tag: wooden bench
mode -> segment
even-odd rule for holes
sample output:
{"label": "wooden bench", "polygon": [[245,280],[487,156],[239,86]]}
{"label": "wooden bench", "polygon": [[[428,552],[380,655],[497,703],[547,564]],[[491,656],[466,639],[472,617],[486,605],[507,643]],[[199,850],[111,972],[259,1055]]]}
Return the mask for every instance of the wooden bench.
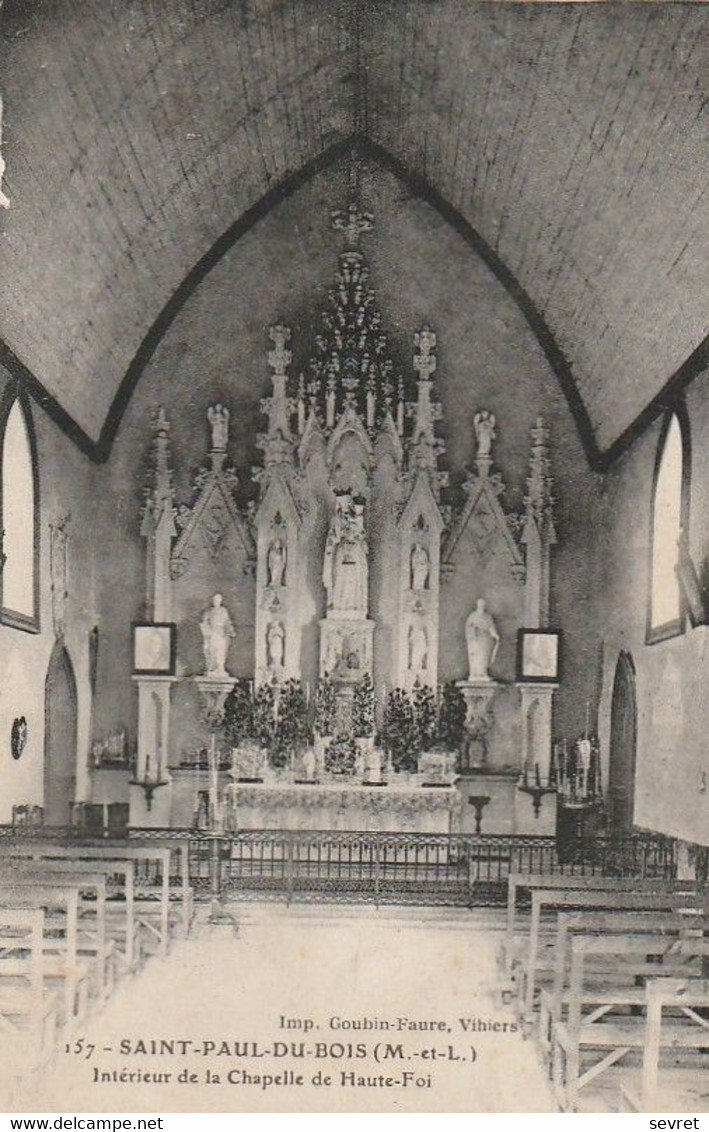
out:
{"label": "wooden bench", "polygon": [[186,838],[162,838],[157,842],[131,834],[129,845],[144,848],[159,847],[170,851],[170,909],[177,908],[178,932],[185,939],[189,933],[194,915],[193,892],[190,877],[190,840]]}
{"label": "wooden bench", "polygon": [[[567,1019],[554,1024],[552,1032],[552,1086],[562,1111],[577,1111],[580,1091],[633,1051],[638,1055],[644,1048],[646,1038],[644,1020],[627,1012],[627,991],[635,986],[638,978],[656,976],[657,968],[652,959],[679,961],[700,958],[707,953],[706,919],[702,918],[700,929],[695,923],[690,930],[685,923],[669,932],[663,925],[655,931],[616,934],[612,932],[574,935],[570,940],[569,1000]],[[666,1026],[662,1032],[662,1046],[676,1050],[709,1049],[709,1028],[698,1040],[696,1029],[684,1025]],[[600,1004],[587,1003],[589,987],[596,989],[596,981],[588,979],[587,966],[594,960],[602,960],[601,977],[612,972],[613,984],[605,983],[606,1001]],[[587,1068],[581,1068],[585,1054],[595,1058]],[[590,1013],[584,1014],[585,1005],[592,1005]]]}
{"label": "wooden bench", "polygon": [[113,940],[107,931],[107,886],[105,873],[99,872],[90,872],[84,863],[23,860],[9,861],[0,857],[0,883],[10,888],[22,886],[43,886],[49,884],[66,885],[77,888],[79,899],[77,934],[77,947],[80,958],[92,958],[95,973],[96,997],[102,1001],[111,993],[115,981],[116,969],[116,951]]}
{"label": "wooden bench", "polygon": [[696,1012],[709,1009],[709,979],[663,978],[649,979],[645,987],[646,1009],[646,1025],[642,1069],[638,1083],[628,1081],[621,1084],[620,1112],[653,1112],[661,1109],[674,1112],[709,1112],[709,1065],[699,1068],[678,1066],[660,1069],[660,1052],[665,1044],[662,1037],[663,1011],[681,1011],[690,1022],[698,1027],[703,1044],[709,1031],[709,1020]]}
{"label": "wooden bench", "polygon": [[[133,913],[136,931],[141,928],[148,938],[145,942],[145,951],[150,950],[150,941],[160,955],[168,954],[169,940],[170,877],[170,849],[125,846],[77,846],[63,847],[47,843],[14,844],[3,848],[3,857],[23,857],[37,860],[81,861],[93,868],[110,871],[121,862],[130,862],[133,872]],[[112,908],[109,900],[107,911],[111,916]],[[136,956],[133,949],[132,960]]]}
{"label": "wooden bench", "polygon": [[78,954],[78,914],[79,894],[77,888],[58,884],[29,884],[14,881],[10,884],[0,882],[0,907],[44,910],[44,935],[42,945],[44,960],[43,973],[46,987],[57,992],[63,1001],[62,1023],[70,1031],[85,1018],[88,1009],[89,981],[92,973],[90,964],[81,961]]}
{"label": "wooden bench", "polygon": [[540,950],[546,958],[551,952],[552,958],[546,960],[546,971],[553,969],[556,940],[557,918],[551,920],[546,938],[546,948],[540,949],[542,916],[546,912],[558,912],[566,908],[603,910],[644,911],[670,911],[684,907],[703,907],[709,898],[695,892],[677,891],[671,890],[664,893],[609,890],[585,891],[548,890],[539,888],[532,892],[532,904],[525,952],[517,972],[518,1010],[522,1018],[529,1022],[532,1018],[540,966]]}
{"label": "wooden bench", "polygon": [[510,979],[517,954],[515,935],[518,897],[523,892],[532,893],[535,889],[556,890],[564,892],[592,891],[619,892],[627,891],[648,893],[689,892],[697,891],[698,885],[693,881],[666,881],[661,879],[628,877],[606,877],[601,875],[579,876],[560,874],[536,874],[514,873],[508,877],[508,892],[505,936],[498,957],[505,979]]}
{"label": "wooden bench", "polygon": [[[550,1056],[554,1023],[565,1020],[570,998],[566,979],[569,962],[569,941],[574,933],[591,934],[664,932],[670,935],[701,930],[707,914],[704,902],[698,899],[694,906],[677,911],[610,911],[560,912],[557,918],[557,929],[554,950],[554,973],[550,984],[541,987],[538,1038],[543,1057]],[[590,1006],[601,1006],[608,1001],[610,987],[614,983],[613,972],[605,970],[602,977],[602,985],[597,989],[589,988],[584,991],[584,1004]],[[644,1003],[644,988],[640,985],[626,988],[622,998],[625,1005],[637,1007]],[[640,975],[637,980],[639,984],[645,981]]]}
{"label": "wooden bench", "polygon": [[46,990],[44,975],[44,911],[40,908],[0,906],[0,1048],[4,1071],[14,1069],[20,1073],[29,1071],[52,1054],[57,1022],[53,998]]}

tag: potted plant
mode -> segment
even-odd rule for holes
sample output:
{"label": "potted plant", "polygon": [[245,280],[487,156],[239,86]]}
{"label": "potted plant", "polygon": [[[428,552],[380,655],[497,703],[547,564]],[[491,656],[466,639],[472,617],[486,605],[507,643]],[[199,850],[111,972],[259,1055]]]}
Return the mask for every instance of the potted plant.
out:
{"label": "potted plant", "polygon": [[415,773],[417,769],[417,755],[414,738],[414,716],[411,701],[406,691],[400,688],[390,690],[386,703],[382,735],[384,746],[389,756],[393,770],[397,773]]}
{"label": "potted plant", "polygon": [[264,758],[264,746],[257,735],[255,725],[255,699],[251,682],[242,678],[237,681],[224,702],[224,732],[232,747],[233,766],[237,778],[257,780],[261,780]]}
{"label": "potted plant", "polygon": [[373,682],[369,673],[365,673],[354,687],[353,706],[353,732],[359,752],[362,771],[366,774],[371,764],[374,745],[375,725],[375,703]]}
{"label": "potted plant", "polygon": [[308,743],[310,736],[308,725],[307,703],[303,689],[299,681],[294,679],[290,679],[280,686],[277,719],[275,726],[269,755],[271,763],[276,769],[292,766],[296,757]]}
{"label": "potted plant", "polygon": [[276,688],[275,681],[261,683],[253,698],[253,733],[256,744],[266,753],[267,762],[271,763],[271,753],[274,741],[275,729],[275,706]]}
{"label": "potted plant", "polygon": [[327,674],[318,681],[315,696],[314,740],[316,764],[319,768],[325,765],[325,757],[334,733],[336,709],[336,692],[331,678]]}
{"label": "potted plant", "polygon": [[462,693],[455,683],[449,682],[443,686],[438,721],[438,742],[440,746],[452,752],[460,753],[465,735],[465,727],[467,711],[466,703]]}

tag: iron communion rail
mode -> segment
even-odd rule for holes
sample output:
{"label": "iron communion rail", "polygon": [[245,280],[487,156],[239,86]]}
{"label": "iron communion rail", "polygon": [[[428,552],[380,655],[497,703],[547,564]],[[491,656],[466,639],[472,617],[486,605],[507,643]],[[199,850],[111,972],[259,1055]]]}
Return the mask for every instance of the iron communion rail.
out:
{"label": "iron communion rail", "polygon": [[[640,832],[621,838],[600,838],[560,853],[555,837],[471,834],[450,835],[407,832],[381,832],[262,830],[216,833],[196,830],[146,828],[127,831],[127,840],[177,846],[189,843],[189,877],[197,898],[305,901],[363,902],[472,907],[497,906],[505,903],[508,876],[514,872],[675,878],[677,868],[676,842],[662,836]],[[0,843],[31,838],[90,845],[127,844],[112,831],[0,826]],[[178,875],[178,854],[174,853],[174,874]]]}

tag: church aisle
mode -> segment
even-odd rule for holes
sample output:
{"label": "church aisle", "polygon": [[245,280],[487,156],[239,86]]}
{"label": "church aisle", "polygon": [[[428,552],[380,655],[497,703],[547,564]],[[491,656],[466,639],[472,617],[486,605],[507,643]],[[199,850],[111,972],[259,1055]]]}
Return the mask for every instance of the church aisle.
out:
{"label": "church aisle", "polygon": [[[496,1004],[493,997],[498,915],[450,910],[259,906],[239,906],[240,936],[235,940],[228,928],[196,927],[195,938],[178,943],[166,961],[152,960],[137,977],[121,985],[113,1000],[79,1037],[96,1047],[91,1057],[61,1052],[45,1077],[22,1089],[21,1106],[24,1111],[95,1112],[251,1111],[556,1111],[532,1045],[513,1030],[513,1012]],[[245,1083],[244,1074],[282,1078],[268,1089]],[[415,1023],[439,1023],[440,1029],[408,1028]],[[346,1028],[367,1017],[370,1029]],[[314,1086],[312,1080],[317,1073],[333,1082]],[[465,1032],[459,1020],[471,1020],[476,1030]],[[180,1076],[196,1075],[191,1084],[179,1082]],[[306,1019],[315,1026],[309,1033],[302,1028]],[[119,1082],[124,1069],[135,1078]],[[366,1048],[366,1056],[357,1056],[358,1043]],[[304,1042],[307,1057],[295,1056]],[[381,1083],[405,1079],[407,1086]]]}

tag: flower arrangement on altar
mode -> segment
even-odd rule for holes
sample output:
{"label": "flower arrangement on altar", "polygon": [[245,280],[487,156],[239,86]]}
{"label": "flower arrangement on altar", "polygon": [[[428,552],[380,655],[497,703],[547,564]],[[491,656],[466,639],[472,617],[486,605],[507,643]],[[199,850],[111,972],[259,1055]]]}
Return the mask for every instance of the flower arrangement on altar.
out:
{"label": "flower arrangement on altar", "polygon": [[466,704],[460,689],[453,683],[445,685],[436,692],[428,686],[417,681],[411,691],[401,688],[390,689],[386,700],[381,738],[394,771],[414,773],[418,770],[419,759],[422,754],[432,749],[454,752],[459,750],[465,734]]}
{"label": "flower arrangement on altar", "polygon": [[274,681],[265,682],[256,690],[251,681],[241,679],[236,681],[224,704],[224,728],[226,736],[234,746],[239,748],[256,747],[266,751],[269,764],[276,770],[292,764],[295,757],[311,740],[307,696],[300,682],[292,678],[280,684]]}

